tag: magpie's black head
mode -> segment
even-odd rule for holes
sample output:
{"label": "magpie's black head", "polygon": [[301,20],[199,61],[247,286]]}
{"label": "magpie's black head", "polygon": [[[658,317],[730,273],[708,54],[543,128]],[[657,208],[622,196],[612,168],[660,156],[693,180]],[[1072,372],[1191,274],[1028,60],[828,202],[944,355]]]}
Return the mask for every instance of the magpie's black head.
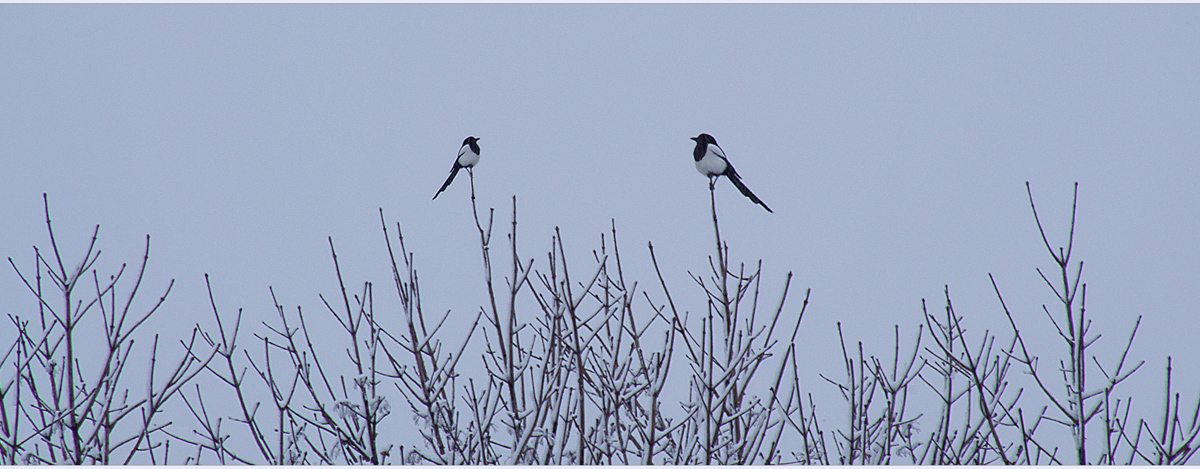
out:
{"label": "magpie's black head", "polygon": [[702,133],[696,137],[690,139],[696,141],[696,145],[693,151],[694,160],[698,162],[707,154],[708,145],[716,145],[715,139],[710,135],[706,133]]}
{"label": "magpie's black head", "polygon": [[473,153],[478,154],[480,153],[480,149],[478,143],[477,143],[479,139],[473,136],[469,136],[463,141],[463,146],[468,146]]}

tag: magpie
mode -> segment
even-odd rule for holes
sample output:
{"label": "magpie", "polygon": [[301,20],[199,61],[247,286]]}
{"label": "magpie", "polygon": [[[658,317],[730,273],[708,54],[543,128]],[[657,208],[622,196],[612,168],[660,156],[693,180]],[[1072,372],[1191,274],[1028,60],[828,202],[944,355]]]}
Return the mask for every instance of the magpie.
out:
{"label": "magpie", "polygon": [[747,188],[742,182],[739,175],[728,161],[723,151],[712,136],[706,133],[702,133],[696,137],[690,138],[696,142],[694,153],[695,166],[698,171],[710,179],[710,190],[714,187],[716,178],[723,175],[727,177],[739,191],[753,202],[763,206],[767,211],[773,213],[773,211]]}
{"label": "magpie", "polygon": [[469,136],[464,140],[454,164],[447,179],[433,198],[434,199],[448,187],[451,183],[460,169],[468,167],[468,171],[479,162],[480,156],[480,148],[477,142],[479,138]]}

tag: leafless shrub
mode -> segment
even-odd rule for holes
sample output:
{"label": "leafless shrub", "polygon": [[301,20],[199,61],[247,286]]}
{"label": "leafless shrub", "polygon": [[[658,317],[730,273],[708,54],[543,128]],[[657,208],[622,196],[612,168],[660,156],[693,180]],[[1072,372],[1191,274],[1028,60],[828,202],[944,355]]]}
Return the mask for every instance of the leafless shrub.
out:
{"label": "leafless shrub", "polygon": [[[52,249],[47,253],[34,246],[34,265],[31,277],[9,257],[10,264],[37,301],[37,313],[30,316],[8,315],[17,337],[0,359],[0,369],[12,370],[0,386],[0,464],[91,464],[166,463],[170,455],[170,439],[164,434],[171,423],[159,418],[168,402],[209,363],[216,353],[199,348],[196,328],[188,340],[180,342],[185,353],[164,370],[159,363],[159,336],[155,333],[148,352],[143,347],[133,354],[137,329],[161,308],[174,283],[173,279],[154,304],[142,312],[133,305],[148,265],[150,237],[146,238],[145,252],[132,286],[122,282],[127,264],[103,281],[94,266],[102,253],[97,247],[99,224],[94,230],[91,241],[81,260],[71,269],[66,268],[51,221],[47,198],[44,194],[46,225]],[[131,357],[148,356],[145,381],[126,386]]]}
{"label": "leafless shrub", "polygon": [[[1129,358],[1141,317],[1136,320],[1118,358],[1105,365],[1089,348],[1099,339],[1086,316],[1086,284],[1081,281],[1082,263],[1072,262],[1075,202],[1067,246],[1052,250],[1028,188],[1031,211],[1058,271],[1050,276],[1038,270],[1062,307],[1042,309],[1067,348],[1057,367],[1047,374],[1017,324],[1026,316],[1009,309],[994,278],[992,284],[1012,334],[969,333],[946,288],[944,315],[922,306],[925,322],[904,342],[897,324],[889,354],[877,358],[838,329],[845,375],[823,377],[846,401],[839,424],[824,430],[809,388],[800,387],[797,343],[810,292],[798,308],[786,306],[792,274],[763,306],[763,263],[732,263],[710,191],[716,251],[704,276],[688,272],[698,288],[682,295],[668,286],[651,243],[647,248],[659,282],[650,291],[624,274],[615,221],[588,257],[570,260],[557,227],[542,264],[519,255],[515,196],[502,275],[493,269],[493,209],[480,213],[471,170],[471,210],[479,236],[487,299],[466,327],[447,327],[451,310],[426,318],[414,256],[407,250],[399,222],[392,235],[381,209],[380,220],[401,311],[376,315],[372,282],[349,291],[331,238],[328,243],[339,290],[332,298],[319,294],[324,312],[316,316],[284,307],[271,288],[274,317],[246,336],[242,312],[222,315],[206,275],[213,327],[195,329],[182,357],[163,381],[157,373],[157,337],[149,352],[150,379],[144,398],[120,382],[131,356],[133,332],[162,304],[166,294],[144,314],[129,314],[148,256],[126,300],[115,298],[123,269],[104,283],[92,269],[93,294],[80,301],[74,287],[96,261],[95,240],[75,270],[65,270],[51,229],[52,259],[36,248],[34,276],[16,270],[39,303],[35,318],[9,317],[19,333],[0,363],[13,372],[0,390],[0,455],[5,463],[122,463],[419,464],[893,464],[1188,463],[1195,454],[1200,430],[1200,404],[1182,407],[1168,356],[1162,416],[1152,421],[1129,415],[1133,397],[1118,387],[1143,365]],[[81,356],[78,333],[98,308],[106,340],[97,364]],[[195,422],[186,432],[156,419],[175,395]],[[420,440],[401,443],[393,433],[411,420],[390,418],[398,400],[406,402]],[[1061,425],[1073,434],[1070,457],[1054,435],[1039,432],[1047,422]],[[327,325],[336,323],[342,341],[331,343]],[[1089,453],[1087,442],[1100,437],[1104,447]],[[937,403],[935,408],[915,409],[922,398]],[[462,376],[465,362],[474,373]]]}
{"label": "leafless shrub", "polygon": [[[1087,424],[1108,406],[1101,406],[1110,402],[1113,389],[1141,367],[1142,361],[1131,367],[1126,367],[1126,359],[1141,320],[1139,316],[1126,342],[1124,351],[1116,364],[1107,370],[1088,349],[1099,338],[1100,334],[1090,334],[1091,321],[1086,318],[1086,283],[1081,283],[1083,263],[1079,261],[1072,275],[1071,254],[1074,240],[1078,185],[1075,185],[1067,247],[1059,247],[1057,252],[1052,248],[1038,217],[1031,190],[1027,182],[1030,206],[1043,241],[1058,268],[1058,285],[1053,282],[1038,268],[1038,273],[1055,294],[1062,307],[1062,316],[1057,320],[1047,307],[1043,306],[1043,311],[1069,350],[1066,360],[1060,360],[1057,371],[1065,391],[1061,394],[1052,391],[1051,378],[1038,369],[1037,359],[1027,347],[1011,311],[1005,304],[993,277],[992,282],[1005,314],[1012,328],[1015,344],[1009,353],[1028,373],[1059,415],[1047,419],[1070,428],[1074,445],[1074,463],[1082,465],[1091,462],[1087,456]],[[1106,412],[1103,416],[1107,446],[1102,462],[1113,463],[1120,440],[1112,437],[1125,426]],[[1095,389],[1088,389],[1087,382],[1089,360],[1107,377],[1102,386]]]}
{"label": "leafless shrub", "polygon": [[[1172,376],[1171,357],[1167,357],[1164,402],[1160,430],[1156,433],[1151,428],[1151,423],[1141,419],[1132,442],[1124,430],[1124,423],[1128,421],[1128,403],[1125,407],[1125,418],[1119,421],[1116,433],[1133,449],[1126,463],[1132,462],[1135,454],[1140,461],[1158,465],[1177,464],[1188,464],[1191,457],[1195,455],[1200,447],[1197,443],[1197,438],[1200,434],[1200,393],[1198,395],[1189,420],[1186,413],[1180,416],[1180,394],[1176,392],[1172,393]],[[1143,429],[1150,440],[1149,449],[1143,449],[1138,443]]]}
{"label": "leafless shrub", "polygon": [[[743,263],[736,273],[730,271],[729,246],[722,241],[715,201],[715,191],[710,183],[710,192],[717,258],[709,260],[712,277],[706,280],[691,273],[692,278],[705,293],[707,308],[700,316],[698,330],[689,323],[691,316],[673,311],[673,324],[685,347],[684,353],[691,371],[687,401],[682,404],[687,415],[670,429],[674,445],[668,453],[667,462],[674,464],[764,464],[782,462],[779,445],[781,433],[788,427],[803,434],[810,431],[810,421],[802,413],[803,402],[799,399],[799,380],[795,373],[795,339],[805,308],[801,308],[796,317],[787,349],[780,358],[773,353],[779,341],[775,335],[785,304],[791,276],[790,272],[776,307],[760,315],[758,304],[761,282],[761,260],[751,273]],[[777,362],[775,377],[768,377],[767,393],[754,393],[752,383],[759,382],[758,370],[774,356]],[[789,360],[793,366],[789,381],[783,381]],[[804,453],[803,458],[821,457],[822,452]]]}
{"label": "leafless shrub", "polygon": [[[190,462],[203,462],[202,457],[211,452],[218,462],[249,462],[258,458],[272,464],[305,464],[386,463],[393,445],[383,445],[379,439],[381,422],[391,414],[391,404],[379,388],[381,352],[385,333],[375,321],[372,283],[365,282],[360,293],[350,296],[346,289],[334,245],[330,239],[330,248],[342,298],[332,303],[320,295],[326,310],[337,322],[347,338],[346,361],[331,366],[321,359],[327,352],[314,345],[312,332],[302,308],[297,307],[294,316],[289,315],[272,292],[278,324],[263,323],[266,333],[255,335],[255,342],[262,345],[260,355],[239,348],[238,341],[242,314],[240,310],[231,330],[227,330],[214,300],[212,306],[218,329],[217,334],[202,332],[203,338],[217,348],[224,361],[221,366],[211,365],[207,369],[233,391],[240,414],[213,420],[198,386],[195,401],[187,404],[202,427],[192,438],[178,437],[197,448],[197,456]],[[244,426],[253,442],[254,457],[228,445],[229,434],[221,433],[220,426],[225,418]],[[256,397],[263,387],[267,390],[273,415],[259,415],[263,401]],[[251,369],[261,387],[256,389],[245,376]]]}

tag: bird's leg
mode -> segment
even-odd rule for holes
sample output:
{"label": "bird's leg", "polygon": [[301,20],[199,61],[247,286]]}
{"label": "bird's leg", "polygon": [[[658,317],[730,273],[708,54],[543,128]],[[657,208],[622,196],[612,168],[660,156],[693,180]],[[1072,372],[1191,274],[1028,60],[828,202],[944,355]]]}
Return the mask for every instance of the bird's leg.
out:
{"label": "bird's leg", "polygon": [[709,177],[710,181],[710,191],[716,190],[715,189],[715,182],[716,178],[715,176],[711,176]]}

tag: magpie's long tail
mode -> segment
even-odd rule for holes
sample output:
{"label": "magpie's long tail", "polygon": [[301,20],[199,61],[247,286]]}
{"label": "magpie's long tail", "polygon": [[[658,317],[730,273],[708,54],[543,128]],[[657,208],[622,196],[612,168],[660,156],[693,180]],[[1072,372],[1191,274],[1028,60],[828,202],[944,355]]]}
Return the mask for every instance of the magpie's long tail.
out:
{"label": "magpie's long tail", "polygon": [[742,183],[739,176],[735,173],[731,174],[726,174],[728,178],[741,193],[752,201],[764,207],[768,212],[773,213],[773,211],[761,200],[757,196],[751,192],[749,188]]}
{"label": "magpie's long tail", "polygon": [[447,179],[438,191],[433,197],[433,200],[448,187],[451,183],[455,177],[457,172],[463,167],[455,163]]}

